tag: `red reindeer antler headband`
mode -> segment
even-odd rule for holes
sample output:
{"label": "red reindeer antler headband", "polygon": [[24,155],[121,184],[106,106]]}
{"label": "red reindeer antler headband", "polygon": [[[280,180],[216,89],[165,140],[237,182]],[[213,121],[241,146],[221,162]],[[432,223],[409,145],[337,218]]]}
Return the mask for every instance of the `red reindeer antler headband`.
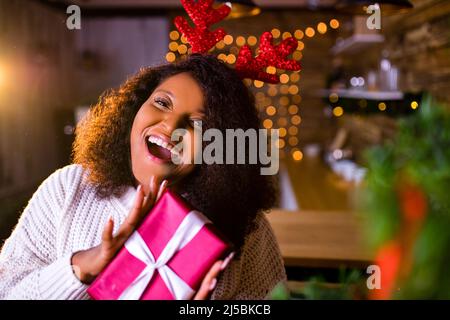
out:
{"label": "red reindeer antler headband", "polygon": [[[278,45],[273,45],[273,35],[269,32],[264,32],[260,37],[259,54],[255,57],[253,57],[250,47],[246,45],[241,48],[237,58],[235,69],[242,78],[249,78],[271,83],[279,83],[279,76],[275,74],[269,74],[265,72],[266,68],[270,66],[285,70],[298,71],[301,67],[297,61],[286,59],[297,47],[297,41],[292,37],[286,38]],[[223,5],[216,9],[212,8],[213,0],[180,0],[183,6],[195,25],[195,27],[191,27],[183,17],[179,16],[175,18],[174,23],[177,28],[186,38],[188,43],[191,45],[193,53],[206,53],[225,37],[226,33],[224,29],[220,28],[214,31],[209,30],[210,26],[224,19],[230,12],[230,7]]]}

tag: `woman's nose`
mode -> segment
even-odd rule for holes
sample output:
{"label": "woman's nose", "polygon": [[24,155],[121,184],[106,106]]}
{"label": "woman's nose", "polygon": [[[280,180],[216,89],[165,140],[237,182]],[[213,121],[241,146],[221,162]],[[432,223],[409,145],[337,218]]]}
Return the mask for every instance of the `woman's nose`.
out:
{"label": "woman's nose", "polygon": [[163,126],[166,131],[166,134],[171,135],[174,130],[183,128],[183,130],[186,126],[186,117],[182,115],[171,112],[166,114],[163,121]]}

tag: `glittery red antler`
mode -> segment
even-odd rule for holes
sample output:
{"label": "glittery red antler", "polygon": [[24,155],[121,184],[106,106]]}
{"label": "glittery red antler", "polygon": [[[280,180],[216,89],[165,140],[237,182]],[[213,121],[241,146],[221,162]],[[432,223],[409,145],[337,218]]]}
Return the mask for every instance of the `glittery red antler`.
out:
{"label": "glittery red antler", "polygon": [[265,72],[266,67],[271,66],[281,69],[288,70],[297,71],[301,68],[298,62],[294,60],[288,60],[285,58],[297,48],[298,44],[297,40],[291,37],[284,40],[278,45],[272,45],[273,37],[270,32],[264,32],[260,38],[259,53],[257,57],[253,58],[250,47],[246,45],[241,48],[236,63],[236,69],[242,78],[249,78],[270,83],[279,83],[279,76],[275,74],[269,74]]}
{"label": "glittery red antler", "polygon": [[192,53],[205,53],[210,49],[218,42],[223,39],[226,34],[226,32],[221,28],[211,32],[208,28],[213,24],[222,20],[230,13],[230,7],[226,5],[222,5],[217,9],[212,8],[213,0],[197,0],[196,2],[193,0],[180,0],[183,6],[195,25],[195,27],[191,27],[183,17],[179,16],[175,18],[174,23],[177,28],[187,39],[192,48]]}

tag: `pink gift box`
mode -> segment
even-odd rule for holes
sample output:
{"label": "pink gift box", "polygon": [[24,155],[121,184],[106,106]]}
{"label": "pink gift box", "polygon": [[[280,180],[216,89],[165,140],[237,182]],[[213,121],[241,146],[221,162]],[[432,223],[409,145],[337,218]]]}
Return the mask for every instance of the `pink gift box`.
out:
{"label": "pink gift box", "polygon": [[[232,246],[211,223],[206,222],[190,241],[169,259],[166,265],[194,291],[198,290],[203,279],[214,263],[227,255]],[[167,189],[135,232],[138,232],[156,261],[181,223],[188,214],[194,214],[198,216],[204,216],[200,213],[195,211],[179,196]],[[98,275],[96,279],[87,290],[88,294],[95,300],[117,300],[126,289],[133,290],[132,283],[141,273],[147,265],[128,251],[125,245],[110,264]],[[153,275],[142,294],[139,300],[152,300],[156,299],[171,300],[175,298],[156,268]]]}

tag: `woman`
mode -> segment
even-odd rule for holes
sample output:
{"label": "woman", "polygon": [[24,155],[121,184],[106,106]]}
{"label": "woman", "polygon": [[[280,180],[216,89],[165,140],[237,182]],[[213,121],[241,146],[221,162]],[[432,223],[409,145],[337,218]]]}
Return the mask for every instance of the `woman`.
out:
{"label": "woman", "polygon": [[[192,138],[195,121],[202,121],[203,130],[215,128],[223,132],[228,128],[258,129],[259,121],[252,96],[234,71],[214,57],[194,54],[179,63],[144,69],[117,89],[105,93],[77,128],[73,151],[74,163],[55,172],[42,183],[29,202],[12,234],[3,246],[0,256],[0,299],[86,299],[88,286],[112,259],[165,188],[169,186],[210,219],[235,246],[235,255],[215,263],[204,279],[194,299],[263,299],[276,284],[286,278],[280,253],[272,231],[262,211],[274,205],[275,192],[271,179],[260,174],[261,164],[194,164],[193,158],[198,149]],[[172,132],[180,128],[190,133],[183,136],[185,145],[191,145],[193,152],[181,152],[182,163],[177,165],[171,161],[171,153],[176,152],[170,139]]]}

